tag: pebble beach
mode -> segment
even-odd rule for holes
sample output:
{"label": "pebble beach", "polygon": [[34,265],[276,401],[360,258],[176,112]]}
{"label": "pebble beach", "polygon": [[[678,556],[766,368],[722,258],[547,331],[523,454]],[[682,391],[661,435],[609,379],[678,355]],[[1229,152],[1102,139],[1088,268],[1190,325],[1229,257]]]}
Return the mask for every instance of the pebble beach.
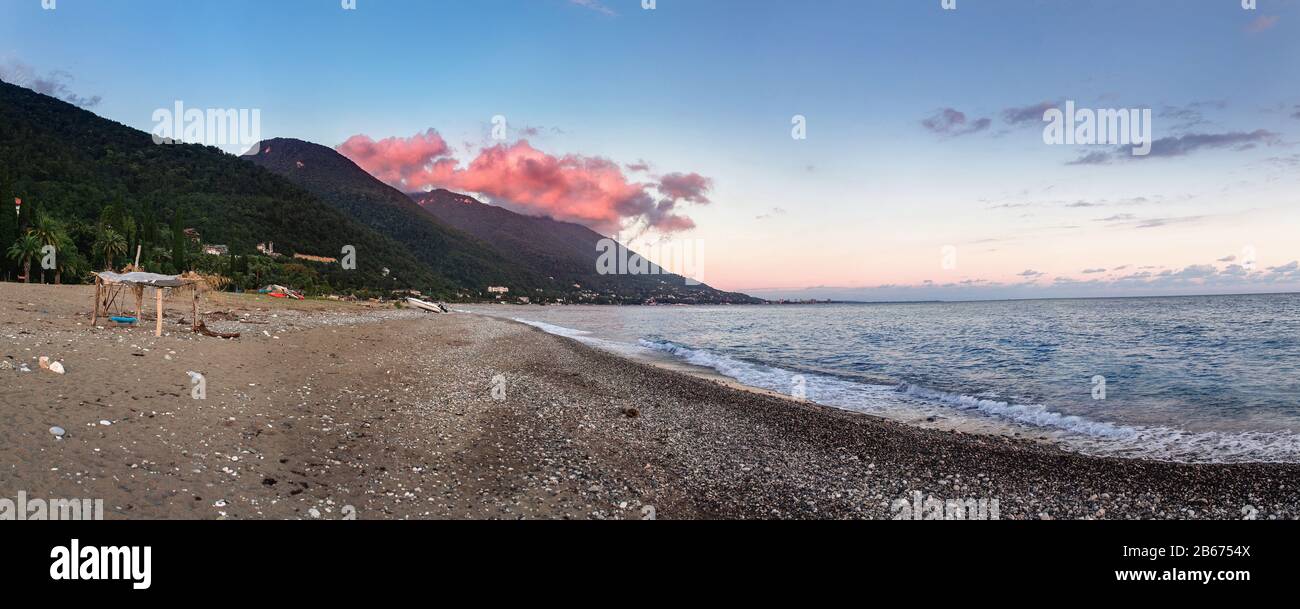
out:
{"label": "pebble beach", "polygon": [[[735,387],[724,382],[621,358],[516,322],[471,314],[437,315],[386,304],[279,300],[257,295],[210,294],[201,306],[209,329],[242,334],[232,341],[190,333],[187,307],[171,307],[160,338],[149,328],[91,326],[92,287],[0,283],[0,497],[102,498],[105,519],[897,519],[916,498],[995,501],[1000,519],[1293,519],[1300,516],[1300,464],[1192,464],[1086,456],[1025,439],[917,427]],[[62,375],[39,366],[41,356],[62,364]]]}

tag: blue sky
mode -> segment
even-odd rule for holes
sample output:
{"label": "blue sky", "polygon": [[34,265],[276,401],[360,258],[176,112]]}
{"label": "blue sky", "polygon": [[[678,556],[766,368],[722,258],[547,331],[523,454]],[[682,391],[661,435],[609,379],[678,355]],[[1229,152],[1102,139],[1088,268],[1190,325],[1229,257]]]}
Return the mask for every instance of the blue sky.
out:
{"label": "blue sky", "polygon": [[[353,136],[406,139],[434,128],[463,168],[488,146],[492,116],[508,117],[512,142],[527,140],[530,152],[650,165],[643,174],[624,169],[629,184],[652,184],[671,172],[708,178],[707,198],[673,201],[675,213],[691,219],[692,230],[662,233],[628,228],[641,238],[704,244],[707,283],[771,295],[878,298],[989,297],[1300,290],[1300,276],[1286,265],[1300,258],[1296,241],[1300,116],[1300,1],[1259,0],[1256,10],[1243,10],[1238,0],[1156,1],[957,0],[957,10],[943,10],[939,0],[774,1],[660,0],[648,11],[637,0],[420,1],[358,0],[354,11],[333,0],[187,2],[58,0],[54,10],[42,10],[40,0],[0,0],[0,62],[8,80],[37,79],[54,93],[99,98],[88,110],[148,131],[153,111],[181,99],[191,108],[260,108],[263,137],[297,137],[336,147]],[[1066,101],[1090,108],[1150,108],[1154,139],[1169,138],[1171,154],[1097,164],[1068,164],[1086,154],[1114,148],[1044,145],[1041,121],[1008,122],[1007,111]],[[504,200],[478,193],[515,209],[546,211],[541,200]],[[791,116],[807,117],[807,140],[791,138]],[[672,197],[650,185],[633,191],[661,202]],[[966,122],[935,123],[948,110]]]}

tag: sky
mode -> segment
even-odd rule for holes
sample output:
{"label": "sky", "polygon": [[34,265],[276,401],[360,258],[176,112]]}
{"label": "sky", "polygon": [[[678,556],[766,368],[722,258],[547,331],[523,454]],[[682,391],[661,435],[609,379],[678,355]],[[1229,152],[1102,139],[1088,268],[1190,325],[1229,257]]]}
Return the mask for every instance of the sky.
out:
{"label": "sky", "polygon": [[[518,0],[356,0],[354,10],[341,0],[224,1],[94,0],[0,0],[0,77],[65,99],[106,117],[149,132],[157,127],[156,111],[175,107],[257,109],[261,137],[295,137],[334,147],[380,178],[408,191],[444,186],[517,211],[579,222],[650,252],[691,250],[701,262],[692,274],[716,287],[770,297],[887,300],[972,299],[1300,291],[1300,0],[1259,0],[1248,10],[1241,0],[1080,0],[957,0],[950,10],[942,0],[654,0]],[[1149,129],[1150,153],[1134,157],[1130,140],[1047,142],[1045,111],[1121,111]]]}

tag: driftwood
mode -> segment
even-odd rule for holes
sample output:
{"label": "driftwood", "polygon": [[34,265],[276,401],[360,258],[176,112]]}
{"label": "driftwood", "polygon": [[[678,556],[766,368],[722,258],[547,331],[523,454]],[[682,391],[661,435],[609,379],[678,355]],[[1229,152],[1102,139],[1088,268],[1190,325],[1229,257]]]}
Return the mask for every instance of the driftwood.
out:
{"label": "driftwood", "polygon": [[226,339],[235,339],[240,337],[240,333],[219,333],[208,329],[203,321],[199,321],[194,328],[194,332],[210,337]]}

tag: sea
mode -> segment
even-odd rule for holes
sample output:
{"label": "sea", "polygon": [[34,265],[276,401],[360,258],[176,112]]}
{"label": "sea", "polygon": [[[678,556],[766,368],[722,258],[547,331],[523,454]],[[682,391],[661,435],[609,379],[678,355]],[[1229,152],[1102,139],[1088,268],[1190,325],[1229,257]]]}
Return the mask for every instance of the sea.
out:
{"label": "sea", "polygon": [[1084,454],[1188,462],[1300,462],[1300,294],[921,303],[720,306],[549,306],[490,305],[462,306],[462,310],[508,318],[617,354],[723,377],[740,384],[834,407],[924,426],[1008,435],[1052,443]]}

